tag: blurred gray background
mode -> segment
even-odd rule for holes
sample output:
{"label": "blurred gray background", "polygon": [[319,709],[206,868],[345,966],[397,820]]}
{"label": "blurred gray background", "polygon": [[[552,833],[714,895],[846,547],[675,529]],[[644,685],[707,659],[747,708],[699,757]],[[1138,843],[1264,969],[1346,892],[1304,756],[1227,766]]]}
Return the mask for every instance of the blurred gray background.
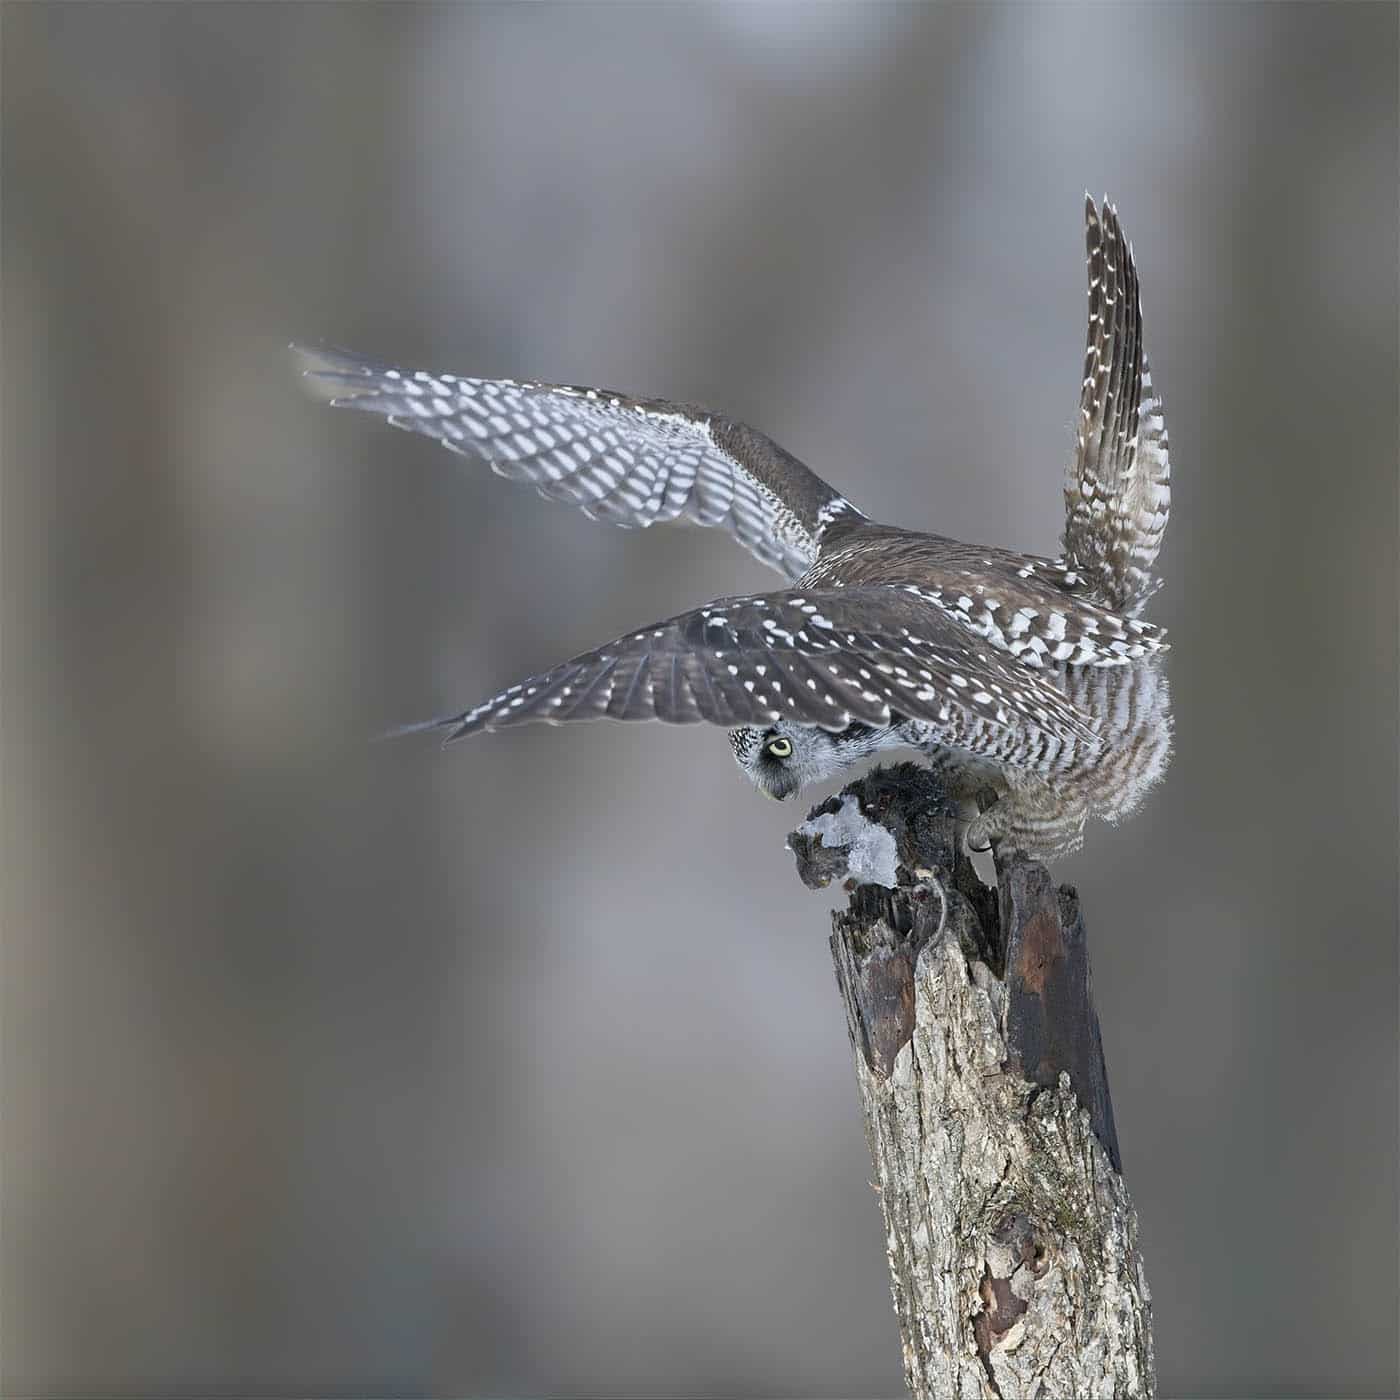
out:
{"label": "blurred gray background", "polygon": [[610,531],[404,434],[304,399],[283,345],[321,338],[416,366],[607,385],[708,403],[767,430],[878,517],[1054,553],[1083,352],[1082,191],[1114,197],[1138,251],[1151,359],[1168,407],[1176,490],[1155,617],[1172,629],[1177,759],[1144,813],[1061,867],[1083,890],[1118,1122],[1154,1296],[1165,1395],[1390,1395],[1396,1393],[1397,11],[1393,5],[1112,7],[8,5],[3,9],[3,1358],[6,1395],[896,1395],[902,1385],[877,1212],[819,898],[798,887],[782,838],[801,813],[764,802],[742,781],[718,732],[618,726],[517,730],[442,754],[432,742],[367,743],[382,727],[454,707],[640,622],[771,578],[720,534]]}

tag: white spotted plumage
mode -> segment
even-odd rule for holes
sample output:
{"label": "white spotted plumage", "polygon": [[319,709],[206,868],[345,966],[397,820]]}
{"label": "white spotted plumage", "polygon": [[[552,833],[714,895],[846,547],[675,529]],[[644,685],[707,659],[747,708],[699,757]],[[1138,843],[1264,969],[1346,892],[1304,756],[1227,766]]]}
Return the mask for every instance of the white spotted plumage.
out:
{"label": "white spotted plumage", "polygon": [[715,723],[736,730],[736,756],[758,752],[750,731],[779,725],[802,732],[807,776],[824,767],[818,751],[847,755],[914,738],[928,751],[1047,779],[1072,756],[1102,748],[1118,717],[1096,708],[1106,689],[1077,681],[1082,674],[1155,671],[1165,635],[1136,615],[1155,586],[1152,573],[1170,506],[1165,422],[1142,348],[1137,274],[1114,209],[1089,202],[1086,215],[1091,315],[1075,456],[1067,483],[1064,553],[1054,560],[877,524],[765,435],[704,409],[597,389],[394,369],[336,351],[306,351],[308,378],[332,398],[485,460],[499,475],[532,483],[543,496],[570,502],[595,519],[632,527],[677,520],[721,528],[790,581],[787,590],[715,602],[627,635],[501,691],[483,703],[412,728],[437,728],[451,738],[536,721],[560,723],[591,718]]}
{"label": "white spotted plumage", "polygon": [[1140,298],[1135,262],[1113,206],[1105,199],[1101,213],[1086,195],[1086,238],[1088,253],[1090,309],[1085,363],[1074,456],[1065,481],[1065,557],[1092,580],[1098,592],[1112,608],[1131,617],[1156,588],[1152,573],[1168,519],[1170,504],[1170,467],[1165,420],[1142,343]]}
{"label": "white spotted plumage", "polygon": [[776,443],[741,425],[701,409],[596,390],[507,379],[490,380],[394,369],[333,349],[300,349],[308,380],[335,404],[377,413],[396,426],[437,438],[451,450],[482,456],[499,476],[531,482],[542,496],[574,503],[592,518],[633,528],[682,518],[703,526],[723,526],[759,559],[795,580],[813,562],[821,525],[850,506]]}

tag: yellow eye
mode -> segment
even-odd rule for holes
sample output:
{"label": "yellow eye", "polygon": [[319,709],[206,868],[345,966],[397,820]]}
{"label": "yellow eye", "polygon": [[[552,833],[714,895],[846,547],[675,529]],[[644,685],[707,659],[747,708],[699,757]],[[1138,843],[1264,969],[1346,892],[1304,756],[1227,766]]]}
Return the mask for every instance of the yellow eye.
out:
{"label": "yellow eye", "polygon": [[766,745],[767,752],[773,757],[783,759],[791,755],[792,751],[792,742],[786,738],[775,738]]}

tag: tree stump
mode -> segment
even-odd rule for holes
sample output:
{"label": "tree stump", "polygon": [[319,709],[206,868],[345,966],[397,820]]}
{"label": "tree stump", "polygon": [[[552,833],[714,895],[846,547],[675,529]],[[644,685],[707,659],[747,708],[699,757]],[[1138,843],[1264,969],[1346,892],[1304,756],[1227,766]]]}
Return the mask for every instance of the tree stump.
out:
{"label": "tree stump", "polygon": [[929,770],[906,764],[874,771],[819,807],[789,840],[803,881],[814,888],[842,879],[851,892],[849,909],[834,913],[831,947],[848,1025],[881,1207],[908,1388],[914,1397],[1066,1400],[1078,1396],[1152,1396],[1154,1389],[1151,1303],[1138,1245],[1136,1217],[1123,1180],[1097,1017],[1093,1007],[1085,931],[1074,889],[1054,886],[1046,868],[1012,851],[996,851],[997,888],[984,887],[960,846],[955,811]]}

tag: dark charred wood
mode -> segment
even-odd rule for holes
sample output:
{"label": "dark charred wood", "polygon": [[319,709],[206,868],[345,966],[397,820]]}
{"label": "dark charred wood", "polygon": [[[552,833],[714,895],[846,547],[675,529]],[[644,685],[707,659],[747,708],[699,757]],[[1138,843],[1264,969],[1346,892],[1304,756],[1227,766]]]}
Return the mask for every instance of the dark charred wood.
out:
{"label": "dark charred wood", "polygon": [[[962,846],[955,807],[927,767],[906,763],[876,769],[812,809],[807,821],[839,812],[848,796],[854,796],[865,818],[892,833],[897,856],[896,885],[849,884],[849,909],[835,915],[832,948],[841,995],[853,1013],[852,1038],[873,1070],[887,1076],[899,1051],[913,1032],[913,977],[919,951],[937,933],[955,936],[968,959],[983,962],[1007,990],[1005,1025],[1011,1067],[1030,1082],[1052,1088],[1066,1072],[1116,1170],[1121,1166],[1098,1019],[1093,1004],[1086,932],[1075,889],[1065,886],[1057,889],[1046,867],[1002,846],[995,851],[998,886],[984,885]],[[802,881],[813,889],[848,879],[847,847],[827,847],[819,836],[800,829],[787,837]]]}
{"label": "dark charred wood", "polygon": [[1098,1019],[1093,1003],[1086,933],[1076,891],[1068,885],[1056,889],[1046,867],[1014,855],[998,862],[1001,927],[1009,931],[1005,972],[1007,991],[1006,1032],[1013,1070],[1029,1081],[1050,1088],[1066,1072],[1117,1172],[1122,1169]]}
{"label": "dark charred wood", "polygon": [[831,949],[850,1039],[881,1210],[907,1384],[915,1400],[1006,1400],[1010,1395],[1153,1394],[1151,1303],[1137,1240],[1137,1221],[1122,1177],[1082,918],[1074,889],[1056,887],[1046,868],[1003,846],[994,851],[997,885],[986,886],[962,848],[956,813],[927,768],[903,765],[874,771],[821,805],[789,840],[801,879],[813,888],[843,881],[849,900],[832,915]]}

